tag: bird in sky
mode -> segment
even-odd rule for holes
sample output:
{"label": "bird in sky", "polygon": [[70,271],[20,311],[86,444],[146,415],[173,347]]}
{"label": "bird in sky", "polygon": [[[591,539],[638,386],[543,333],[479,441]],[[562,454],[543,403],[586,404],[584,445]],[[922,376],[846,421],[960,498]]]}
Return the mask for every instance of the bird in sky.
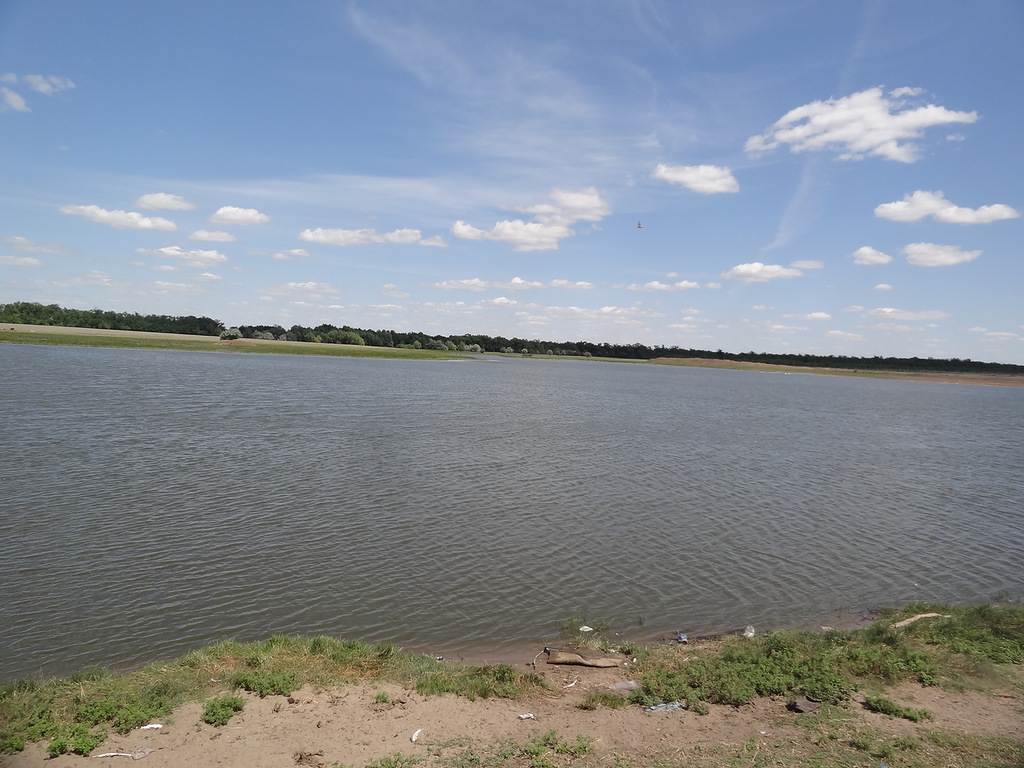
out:
{"label": "bird in sky", "polygon": [[637,223],[637,228],[643,228],[643,226],[641,222],[639,220]]}

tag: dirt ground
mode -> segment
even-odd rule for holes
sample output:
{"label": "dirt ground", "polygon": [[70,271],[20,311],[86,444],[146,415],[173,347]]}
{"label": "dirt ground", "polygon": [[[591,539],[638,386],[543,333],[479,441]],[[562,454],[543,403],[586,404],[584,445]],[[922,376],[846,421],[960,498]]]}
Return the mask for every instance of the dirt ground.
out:
{"label": "dirt ground", "polygon": [[[290,697],[245,695],[246,707],[223,728],[201,723],[201,704],[183,706],[160,728],[112,736],[92,754],[148,752],[142,768],[194,768],[198,766],[330,766],[337,763],[358,767],[399,754],[421,758],[426,767],[470,749],[493,755],[495,745],[508,739],[520,744],[554,729],[562,741],[573,741],[578,734],[593,738],[593,752],[572,764],[591,766],[632,766],[667,765],[715,750],[786,749],[788,754],[814,755],[815,745],[797,719],[813,716],[789,713],[784,699],[766,699],[744,707],[713,706],[705,717],[688,711],[646,712],[641,708],[583,710],[575,706],[591,693],[610,690],[610,685],[629,680],[629,668],[599,669],[538,663],[538,671],[551,687],[548,694],[524,700],[469,700],[450,695],[427,698],[393,685],[363,684],[323,691],[302,688]],[[927,730],[963,735],[996,736],[1019,739],[1024,735],[1021,690],[958,693],[908,684],[886,694],[904,706],[930,709],[934,718],[918,724],[869,712],[854,700],[839,717],[876,730],[885,738],[915,737]],[[0,758],[0,765],[11,768],[58,768],[120,766],[135,762],[131,756],[97,757],[63,756],[47,760],[44,744],[33,744],[17,755]],[[516,766],[529,764],[512,759],[498,765]],[[382,691],[390,700],[387,704],[376,701]]]}

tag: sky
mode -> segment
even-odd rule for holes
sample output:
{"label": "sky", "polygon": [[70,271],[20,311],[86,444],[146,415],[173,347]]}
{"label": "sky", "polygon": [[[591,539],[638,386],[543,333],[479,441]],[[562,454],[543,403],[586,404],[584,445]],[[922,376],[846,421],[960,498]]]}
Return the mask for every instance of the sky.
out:
{"label": "sky", "polygon": [[772,0],[546,0],[316,0],[274,1],[0,0],[0,302],[28,301],[147,314],[203,315],[238,324],[333,325],[426,332],[825,355],[951,357],[1024,364],[1024,217],[1024,4],[1018,0]]}

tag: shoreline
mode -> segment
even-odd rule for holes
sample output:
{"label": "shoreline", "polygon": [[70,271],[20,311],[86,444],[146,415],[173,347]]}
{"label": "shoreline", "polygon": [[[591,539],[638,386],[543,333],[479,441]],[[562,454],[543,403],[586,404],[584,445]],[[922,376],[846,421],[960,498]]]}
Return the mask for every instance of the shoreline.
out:
{"label": "shoreline", "polygon": [[[43,326],[3,322],[0,326],[0,343],[33,343],[22,339],[21,335],[38,334],[56,337],[123,339],[129,349],[180,349],[188,351],[225,351],[230,350],[276,354],[291,354],[368,357],[395,357],[415,359],[467,359],[478,356],[461,353],[432,353],[428,351],[309,342],[290,342],[259,340],[221,341],[219,337],[140,331],[114,330],[60,326]],[[644,360],[600,358],[601,361],[752,371],[764,373],[794,373],[872,379],[896,380],[923,383],[941,383],[977,386],[1024,387],[1024,375],[918,371],[870,370],[785,365],[704,358],[685,358],[663,357]],[[45,344],[73,346],[91,346],[70,341],[50,340]],[[553,359],[586,361],[586,358],[554,356]],[[17,341],[3,338],[12,334],[19,336]],[[98,344],[94,346],[117,347],[117,344]]]}

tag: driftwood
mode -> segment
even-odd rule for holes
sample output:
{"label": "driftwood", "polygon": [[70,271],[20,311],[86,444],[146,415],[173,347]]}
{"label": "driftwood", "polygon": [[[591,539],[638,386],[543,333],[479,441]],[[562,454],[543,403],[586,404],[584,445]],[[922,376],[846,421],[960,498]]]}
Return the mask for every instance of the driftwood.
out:
{"label": "driftwood", "polygon": [[605,668],[621,666],[625,660],[625,655],[601,650],[584,646],[568,646],[564,649],[544,648],[548,655],[547,664],[563,664]]}
{"label": "driftwood", "polygon": [[944,618],[948,618],[951,616],[935,613],[925,613],[923,614],[919,614],[892,624],[890,628],[898,628],[906,626],[919,620],[925,618],[939,617]]}

